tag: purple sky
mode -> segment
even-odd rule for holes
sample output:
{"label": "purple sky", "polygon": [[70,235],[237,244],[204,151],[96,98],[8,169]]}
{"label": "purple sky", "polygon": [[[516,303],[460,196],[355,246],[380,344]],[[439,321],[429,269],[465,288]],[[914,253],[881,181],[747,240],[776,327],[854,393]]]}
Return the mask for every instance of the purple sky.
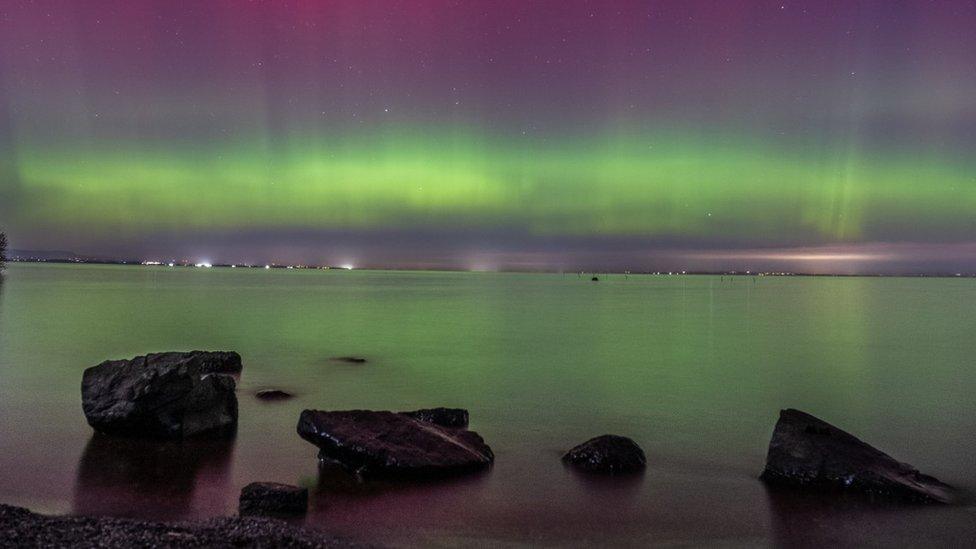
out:
{"label": "purple sky", "polygon": [[342,258],[366,265],[471,268],[780,268],[839,272],[976,270],[976,161],[976,2],[970,1],[514,1],[85,1],[8,1],[0,4],[0,226],[18,249],[69,249],[92,255],[338,263]]}

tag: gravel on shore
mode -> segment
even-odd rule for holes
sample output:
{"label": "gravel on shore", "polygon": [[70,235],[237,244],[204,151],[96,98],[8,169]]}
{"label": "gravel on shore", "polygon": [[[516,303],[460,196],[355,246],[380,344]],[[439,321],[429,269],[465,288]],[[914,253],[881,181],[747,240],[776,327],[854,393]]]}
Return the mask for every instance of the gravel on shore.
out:
{"label": "gravel on shore", "polygon": [[335,548],[364,547],[351,541],[295,526],[276,519],[249,517],[223,517],[197,522],[154,522],[105,517],[50,516],[37,514],[23,508],[0,504],[0,545],[7,547],[75,547],[79,548],[110,547],[214,547],[218,548],[243,547]]}

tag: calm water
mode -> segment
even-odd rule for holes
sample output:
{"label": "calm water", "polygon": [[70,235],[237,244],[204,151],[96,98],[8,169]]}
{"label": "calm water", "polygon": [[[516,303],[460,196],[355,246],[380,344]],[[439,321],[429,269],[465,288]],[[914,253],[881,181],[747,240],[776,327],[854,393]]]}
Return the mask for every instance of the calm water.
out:
{"label": "calm water", "polygon": [[[174,519],[233,514],[240,487],[254,480],[269,480],[307,485],[314,491],[307,524],[357,538],[405,545],[532,544],[824,545],[964,545],[976,542],[976,507],[869,507],[857,501],[829,502],[766,489],[757,479],[778,409],[792,406],[814,413],[951,484],[976,490],[976,282],[967,279],[765,278],[606,276],[598,284],[574,275],[246,270],[14,264],[0,287],[0,501],[51,513],[100,514]],[[160,350],[237,349],[246,363],[239,382],[240,424],[235,441],[159,445],[93,437],[80,409],[80,372],[99,361]],[[316,449],[294,434],[301,409],[407,409],[454,405],[471,410],[471,428],[482,434],[496,452],[496,466],[485,474],[441,483],[356,485],[339,475],[317,471]],[[559,463],[560,453],[577,443],[604,432],[629,435],[647,451],[650,467],[640,479],[602,481],[574,474]],[[261,403],[252,392],[269,386],[297,393],[291,402]],[[337,354],[369,357],[366,365],[330,363]]]}

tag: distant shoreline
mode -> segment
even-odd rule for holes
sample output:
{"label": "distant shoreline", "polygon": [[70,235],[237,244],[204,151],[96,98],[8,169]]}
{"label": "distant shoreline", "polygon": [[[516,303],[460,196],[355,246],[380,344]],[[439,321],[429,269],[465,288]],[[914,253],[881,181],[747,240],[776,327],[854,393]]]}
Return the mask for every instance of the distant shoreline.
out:
{"label": "distant shoreline", "polygon": [[59,259],[23,258],[14,257],[7,260],[7,264],[29,263],[132,266],[138,267],[191,268],[277,269],[296,270],[336,270],[426,272],[479,272],[525,274],[563,274],[568,275],[579,274],[609,276],[613,275],[622,276],[636,275],[647,276],[729,276],[758,278],[773,277],[820,277],[843,278],[976,278],[976,273],[863,273],[859,274],[837,273],[722,271],[697,271],[683,270],[661,271],[608,271],[598,270],[568,271],[546,270],[517,270],[477,271],[461,269],[440,268],[436,269],[381,267],[352,268],[339,266],[269,264],[265,265],[235,264],[195,264],[184,262],[164,263],[133,260],[85,259]]}

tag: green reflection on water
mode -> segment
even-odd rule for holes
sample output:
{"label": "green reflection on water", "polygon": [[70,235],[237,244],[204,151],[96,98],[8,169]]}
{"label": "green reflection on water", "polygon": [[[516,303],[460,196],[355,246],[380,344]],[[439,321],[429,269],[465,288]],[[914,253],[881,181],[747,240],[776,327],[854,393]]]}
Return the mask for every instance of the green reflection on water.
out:
{"label": "green reflection on water", "polygon": [[[20,439],[81,449],[90,433],[80,411],[79,384],[82,369],[102,360],[173,349],[234,349],[243,355],[246,367],[240,381],[242,422],[235,468],[243,477],[279,461],[305,463],[313,453],[294,434],[294,421],[302,407],[399,409],[444,405],[470,408],[473,425],[492,443],[502,463],[485,486],[502,491],[526,479],[507,476],[505,467],[516,466],[527,475],[559,475],[539,460],[604,431],[630,435],[643,445],[658,467],[726,474],[750,481],[758,471],[778,408],[790,406],[808,410],[861,435],[905,461],[928,464],[929,471],[960,483],[973,476],[971,430],[976,427],[974,353],[974,281],[957,279],[678,277],[609,275],[596,284],[574,275],[405,272],[245,270],[15,264],[10,267],[0,297],[0,447],[0,466],[19,467]],[[267,385],[295,391],[299,398],[283,406],[258,405],[248,394]],[[70,467],[44,452],[31,458],[42,470]],[[327,359],[339,355],[367,356],[367,364],[339,364]],[[11,478],[0,480],[0,492],[19,493]],[[53,484],[49,498],[61,497]]]}

